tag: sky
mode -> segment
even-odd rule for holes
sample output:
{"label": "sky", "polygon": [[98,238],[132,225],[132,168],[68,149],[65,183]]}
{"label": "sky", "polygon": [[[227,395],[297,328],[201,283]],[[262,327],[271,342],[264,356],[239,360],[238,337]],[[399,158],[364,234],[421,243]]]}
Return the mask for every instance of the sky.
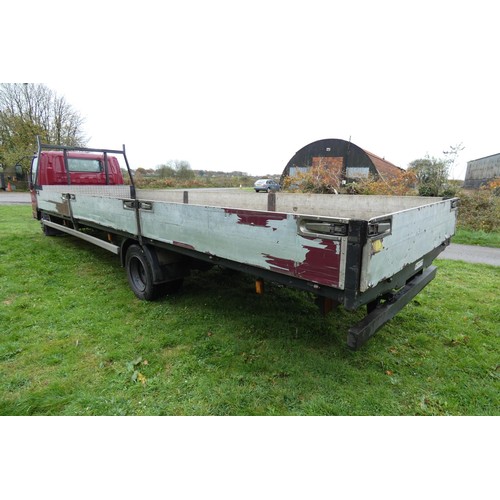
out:
{"label": "sky", "polygon": [[89,2],[68,12],[68,2],[49,0],[42,2],[26,2],[1,8],[9,18],[22,19],[22,23],[5,23],[0,34],[1,45],[15,47],[2,53],[1,81],[42,82],[61,95],[85,118],[84,130],[90,147],[116,149],[125,144],[132,168],[153,168],[174,158],[189,161],[193,169],[241,171],[254,175],[280,174],[295,152],[317,139],[336,138],[347,140],[405,169],[412,160],[426,156],[443,157],[443,151],[461,143],[464,147],[452,171],[453,178],[464,178],[467,161],[500,152],[498,119],[500,115],[497,10],[493,1],[349,1],[199,0],[122,2]]}

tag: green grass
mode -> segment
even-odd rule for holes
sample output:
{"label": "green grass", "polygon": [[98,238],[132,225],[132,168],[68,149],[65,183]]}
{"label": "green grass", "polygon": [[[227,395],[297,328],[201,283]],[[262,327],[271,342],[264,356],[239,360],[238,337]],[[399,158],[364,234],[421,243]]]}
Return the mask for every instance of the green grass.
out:
{"label": "green grass", "polygon": [[489,247],[500,248],[500,232],[496,231],[492,232],[478,231],[474,231],[466,229],[458,228],[455,235],[452,239],[452,242],[455,243],[471,245],[476,245]]}
{"label": "green grass", "polygon": [[30,207],[0,207],[0,414],[7,415],[497,415],[500,372],[498,283],[500,268],[440,260],[438,276],[423,292],[359,351],[351,352],[345,345],[346,328],[361,318],[362,312],[349,313],[341,309],[325,318],[320,316],[309,294],[269,284],[263,297],[255,294],[251,277],[219,269],[191,275],[180,293],[152,303],[138,301],[129,289],[124,271],[114,255],[71,237],[44,237],[37,222],[30,218]]}

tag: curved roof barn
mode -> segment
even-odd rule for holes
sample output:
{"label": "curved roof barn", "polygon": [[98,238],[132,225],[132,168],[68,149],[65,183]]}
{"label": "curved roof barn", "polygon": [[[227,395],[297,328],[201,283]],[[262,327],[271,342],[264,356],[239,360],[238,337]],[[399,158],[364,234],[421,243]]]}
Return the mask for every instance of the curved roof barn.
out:
{"label": "curved roof barn", "polygon": [[293,176],[300,172],[305,172],[312,167],[321,166],[334,171],[340,180],[350,181],[358,179],[367,178],[371,175],[377,178],[387,179],[396,176],[404,170],[376,155],[359,147],[351,142],[340,139],[323,139],[309,144],[298,151],[290,160],[283,171],[282,180],[286,176]]}

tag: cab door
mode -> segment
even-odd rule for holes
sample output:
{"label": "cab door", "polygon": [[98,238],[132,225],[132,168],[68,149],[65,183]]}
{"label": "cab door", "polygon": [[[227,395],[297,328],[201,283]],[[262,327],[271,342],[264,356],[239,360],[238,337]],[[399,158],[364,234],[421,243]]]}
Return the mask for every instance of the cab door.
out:
{"label": "cab door", "polygon": [[29,189],[31,198],[32,212],[33,218],[38,219],[38,207],[37,200],[36,185],[38,169],[38,158],[39,157],[35,156],[32,161],[29,178]]}

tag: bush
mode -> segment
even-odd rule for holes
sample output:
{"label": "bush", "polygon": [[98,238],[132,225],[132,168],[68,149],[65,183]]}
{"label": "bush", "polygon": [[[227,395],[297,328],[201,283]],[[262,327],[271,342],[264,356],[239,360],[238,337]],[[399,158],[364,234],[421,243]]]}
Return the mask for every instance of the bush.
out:
{"label": "bush", "polygon": [[250,187],[253,183],[254,179],[247,176],[233,177],[203,177],[197,176],[191,179],[181,179],[177,177],[169,178],[138,176],[136,174],[135,183],[138,188],[145,189],[166,189],[170,188],[177,189],[183,189],[223,187],[242,187],[240,186]]}
{"label": "bush", "polygon": [[458,227],[464,229],[478,231],[491,232],[500,231],[500,196],[496,195],[498,187],[494,181],[489,186],[475,191],[463,192],[459,195],[461,200],[458,217]]}
{"label": "bush", "polygon": [[340,188],[341,184],[340,176],[338,172],[332,169],[326,168],[323,166],[314,165],[305,172],[300,172],[294,176],[286,176],[283,182],[283,189],[288,190],[312,193],[329,194],[336,194]]}
{"label": "bush", "polygon": [[410,171],[401,171],[398,175],[390,177],[386,179],[380,178],[376,179],[371,177],[365,180],[361,180],[347,185],[347,191],[354,194],[377,195],[399,196],[414,195],[416,194],[415,188],[416,182],[416,177],[414,173]]}
{"label": "bush", "polygon": [[295,190],[303,192],[320,193],[337,193],[369,195],[391,195],[395,196],[412,195],[416,194],[415,186],[416,182],[416,177],[413,172],[403,171],[398,175],[386,179],[370,177],[366,179],[361,179],[342,185],[338,173],[331,170],[315,166],[310,168],[307,172],[302,172],[294,176],[285,178],[283,184],[284,190]]}
{"label": "bush", "polygon": [[409,170],[415,174],[418,182],[418,192],[420,196],[442,196],[448,178],[450,162],[444,159],[441,159],[427,156],[424,158],[416,160],[410,163]]}
{"label": "bush", "polygon": [[489,187],[489,189],[491,189],[493,195],[496,196],[500,196],[500,178],[497,178],[490,182]]}

